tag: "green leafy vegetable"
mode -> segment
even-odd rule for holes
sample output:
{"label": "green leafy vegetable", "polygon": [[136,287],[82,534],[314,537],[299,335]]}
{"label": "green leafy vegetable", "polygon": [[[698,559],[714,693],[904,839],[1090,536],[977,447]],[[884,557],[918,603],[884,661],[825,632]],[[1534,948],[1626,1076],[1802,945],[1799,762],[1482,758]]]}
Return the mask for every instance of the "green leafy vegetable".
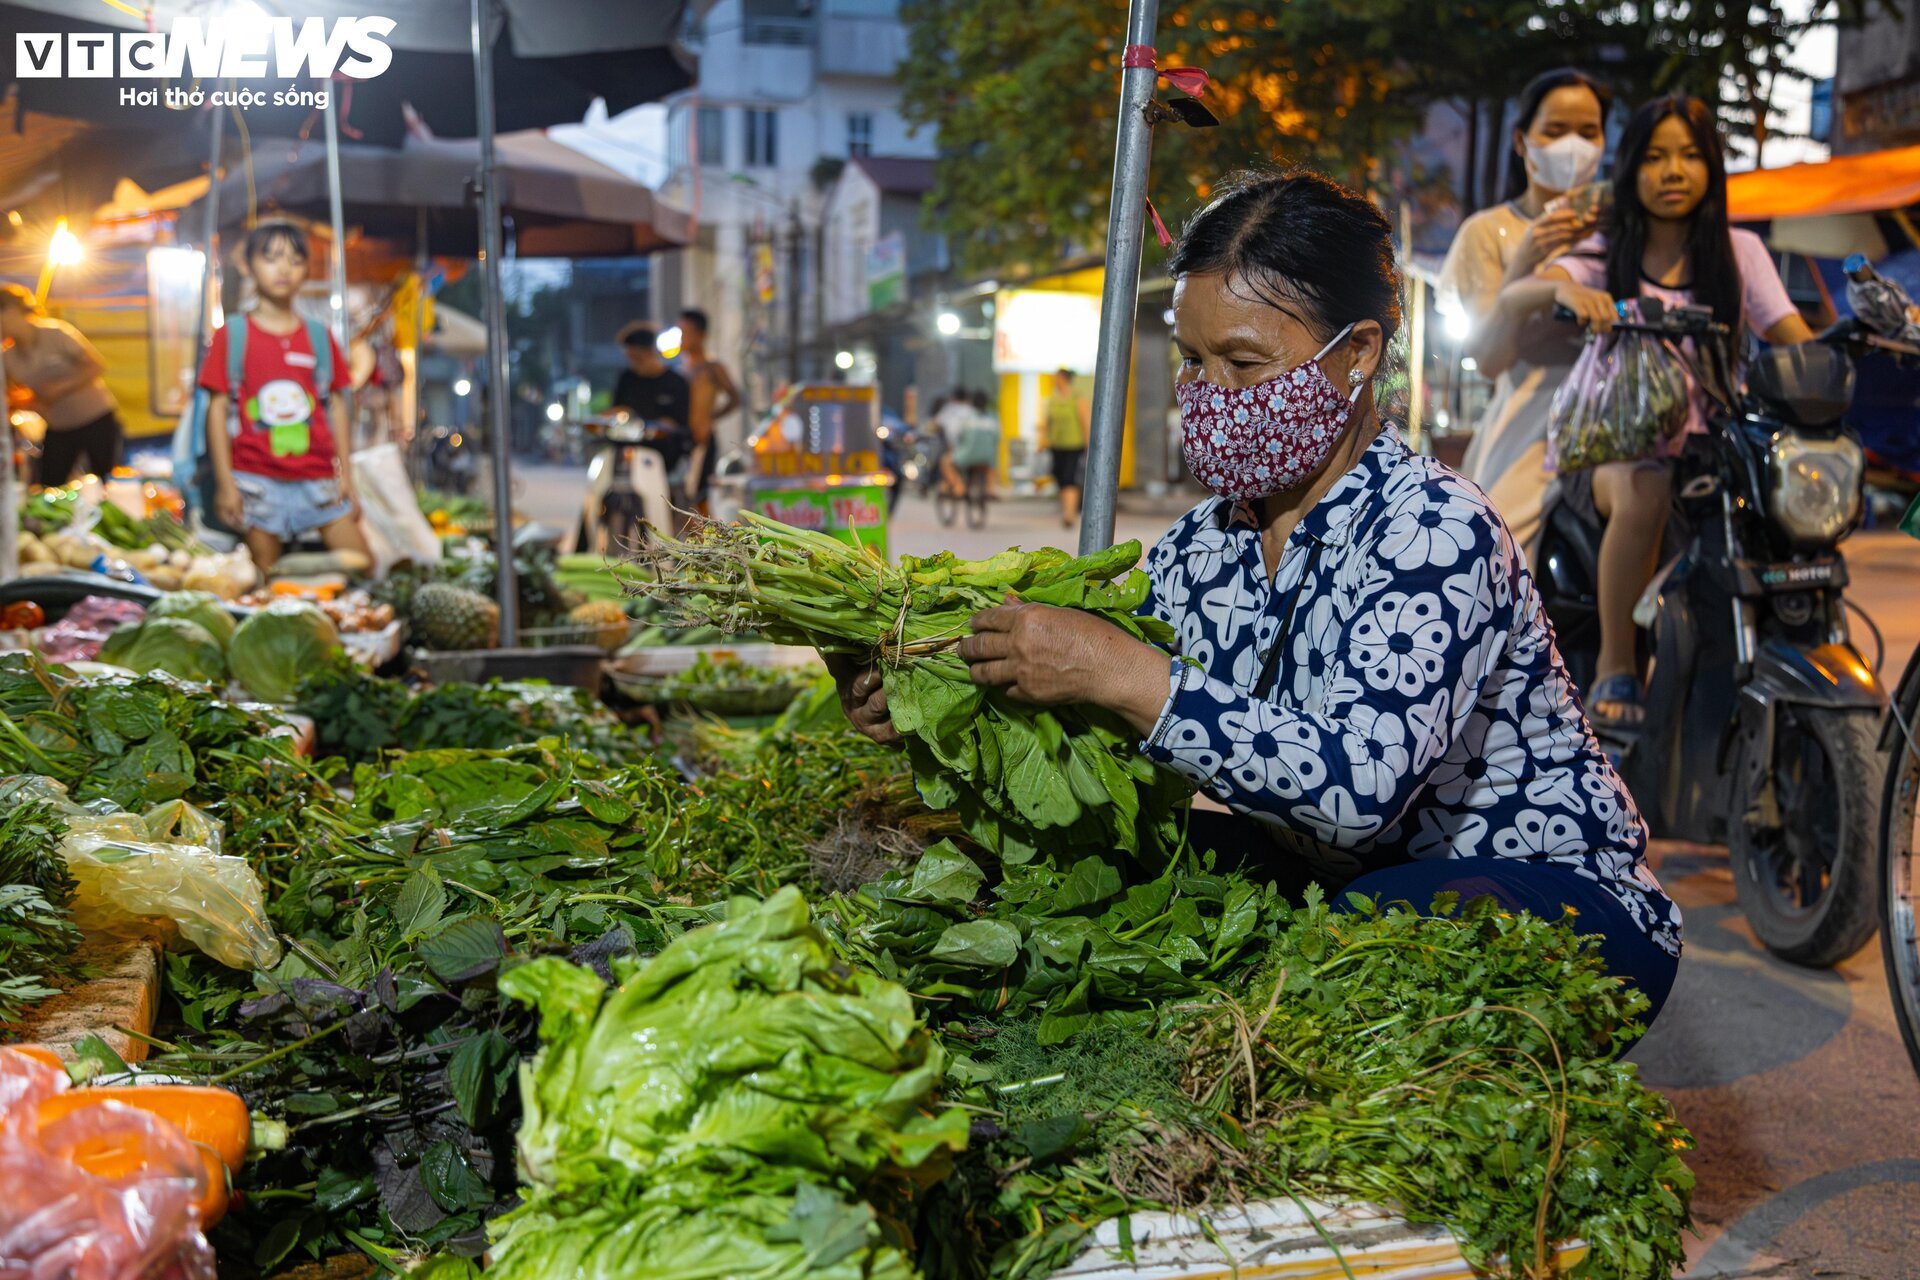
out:
{"label": "green leafy vegetable", "polygon": [[230,643],[237,625],[226,604],[210,593],[199,591],[174,591],[162,595],[147,610],[147,619],[180,618],[197,624],[225,650]]}
{"label": "green leafy vegetable", "polygon": [[1044,850],[1061,861],[1089,852],[1133,854],[1151,869],[1163,865],[1178,844],[1177,810],[1189,790],[1184,782],[1152,765],[1134,749],[1136,736],[1120,718],[1092,707],[1040,711],[974,685],[955,649],[975,614],[1014,593],[1037,603],[1087,610],[1141,639],[1165,644],[1172,636],[1159,620],[1138,615],[1148,589],[1135,542],[1077,559],[1060,550],[1005,551],[985,561],[964,561],[948,553],[891,566],[835,539],[789,527],[748,513],[740,526],[704,525],[684,540],[655,533],[626,577],[634,593],[659,601],[673,623],[756,631],[778,642],[812,645],[828,656],[881,667],[893,724],[907,740],[916,778],[929,805],[955,810],[969,836],[1010,864],[1032,861]]}
{"label": "green leafy vegetable", "polygon": [[100,651],[100,661],[145,674],[159,670],[183,680],[220,684],[226,678],[226,660],[220,643],[196,622],[180,617],[151,617],[137,625],[122,627],[110,635]]}
{"label": "green leafy vegetable", "polygon": [[289,703],[303,678],[332,664],[343,650],[336,628],[326,614],[311,604],[294,600],[275,600],[239,624],[228,646],[228,659],[234,676],[253,697],[272,703]]}

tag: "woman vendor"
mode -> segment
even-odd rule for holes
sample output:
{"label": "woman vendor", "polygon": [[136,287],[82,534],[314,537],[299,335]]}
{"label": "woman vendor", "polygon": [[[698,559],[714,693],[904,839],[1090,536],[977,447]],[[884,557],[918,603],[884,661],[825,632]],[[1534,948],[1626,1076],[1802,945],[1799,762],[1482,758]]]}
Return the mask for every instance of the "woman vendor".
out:
{"label": "woman vendor", "polygon": [[[1371,202],[1307,171],[1239,179],[1190,221],[1173,256],[1175,335],[1183,361],[1177,388],[1188,468],[1214,494],[1180,520],[1150,553],[1151,610],[1175,628],[1177,653],[1170,656],[1083,612],[1015,601],[979,614],[959,648],[977,681],[1034,704],[1097,704],[1125,716],[1140,733],[1139,749],[1239,815],[1232,836],[1210,842],[1289,881],[1303,868],[1327,888],[1425,907],[1443,890],[1556,919],[1572,906],[1613,973],[1642,988],[1656,1015],[1675,979],[1681,919],[1643,860],[1648,830],[1586,723],[1515,538],[1481,493],[1431,459],[1416,454],[1378,417],[1370,388],[1401,318],[1390,224]],[[844,672],[841,693],[852,722],[879,741],[896,740],[876,672]]]}

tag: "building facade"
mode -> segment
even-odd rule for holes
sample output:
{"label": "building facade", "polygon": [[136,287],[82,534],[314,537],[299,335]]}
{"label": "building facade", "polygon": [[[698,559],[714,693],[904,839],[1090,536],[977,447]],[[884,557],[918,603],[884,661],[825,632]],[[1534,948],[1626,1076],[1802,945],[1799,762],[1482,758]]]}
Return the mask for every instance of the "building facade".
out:
{"label": "building facade", "polygon": [[[742,381],[749,414],[766,407],[780,384],[799,378],[823,378],[833,373],[836,350],[829,335],[825,263],[830,196],[848,161],[875,158],[930,162],[935,150],[931,133],[911,134],[900,114],[895,72],[908,47],[896,0],[720,0],[692,12],[687,40],[700,59],[700,84],[668,102],[668,173],[662,195],[695,214],[699,230],[695,246],[659,257],[652,285],[656,318],[669,322],[681,307],[699,307],[712,318],[711,347]],[[742,418],[721,425],[726,439],[738,439]]]}

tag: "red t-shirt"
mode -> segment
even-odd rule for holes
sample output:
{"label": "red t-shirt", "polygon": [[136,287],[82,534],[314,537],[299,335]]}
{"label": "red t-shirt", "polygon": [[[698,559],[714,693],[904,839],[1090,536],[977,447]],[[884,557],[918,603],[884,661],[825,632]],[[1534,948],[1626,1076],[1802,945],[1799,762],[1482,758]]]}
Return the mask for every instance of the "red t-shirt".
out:
{"label": "red t-shirt", "polygon": [[[332,479],[336,474],[335,443],[327,426],[327,406],[316,399],[316,358],[304,323],[286,335],[265,331],[249,317],[241,387],[236,395],[228,386],[226,326],[214,332],[200,372],[199,385],[214,393],[230,394],[229,414],[239,413],[240,431],[231,438],[233,471],[280,480]],[[331,335],[333,387],[338,390],[347,376],[346,358]]]}

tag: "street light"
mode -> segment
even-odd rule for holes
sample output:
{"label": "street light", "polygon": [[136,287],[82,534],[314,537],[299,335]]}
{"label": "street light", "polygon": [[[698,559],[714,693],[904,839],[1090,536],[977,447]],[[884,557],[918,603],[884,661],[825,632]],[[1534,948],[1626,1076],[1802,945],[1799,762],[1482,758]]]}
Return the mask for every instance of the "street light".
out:
{"label": "street light", "polygon": [[1449,308],[1442,313],[1444,330],[1447,337],[1456,342],[1464,341],[1471,334],[1471,320],[1464,310]]}
{"label": "street light", "polygon": [[468,378],[460,378],[453,383],[452,390],[457,397],[464,397],[470,394],[473,386]]}
{"label": "street light", "polygon": [[67,218],[60,216],[49,239],[47,250],[35,291],[36,299],[43,304],[47,299],[56,268],[78,264],[84,258],[84,247],[69,227]]}
{"label": "street light", "polygon": [[851,370],[854,364],[854,356],[851,351],[843,350],[837,353],[835,357],[835,364],[837,368],[843,371]]}
{"label": "street light", "polygon": [[940,312],[936,320],[936,328],[940,334],[950,337],[956,335],[961,327],[961,320],[957,313],[949,310]]}
{"label": "street light", "polygon": [[66,218],[61,218],[57,224],[49,243],[48,261],[55,266],[77,265],[84,257],[84,250],[80,241],[69,228]]}
{"label": "street light", "polygon": [[546,416],[549,421],[557,423],[564,418],[564,410],[562,405],[556,402],[548,405],[546,411]]}
{"label": "street light", "polygon": [[672,360],[680,354],[683,344],[683,333],[681,327],[676,325],[666,329],[659,334],[656,340],[656,347],[663,359]]}

